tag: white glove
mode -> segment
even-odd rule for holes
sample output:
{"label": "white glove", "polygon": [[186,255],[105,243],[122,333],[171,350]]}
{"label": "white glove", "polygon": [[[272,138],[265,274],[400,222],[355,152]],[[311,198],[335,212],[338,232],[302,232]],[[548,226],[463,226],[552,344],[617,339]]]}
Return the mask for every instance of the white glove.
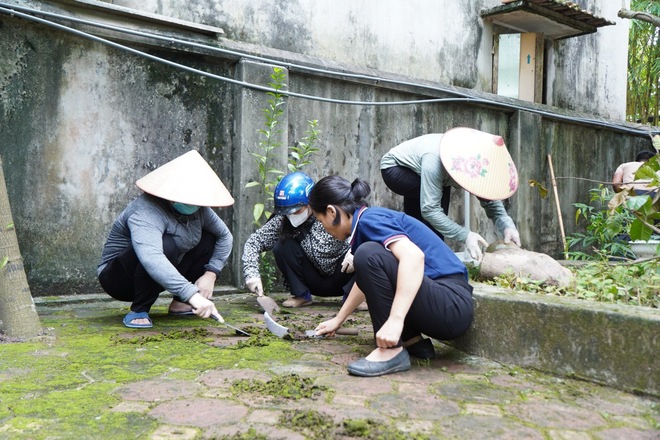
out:
{"label": "white glove", "polygon": [[504,243],[507,244],[512,242],[514,243],[519,247],[521,247],[520,237],[519,236],[519,232],[514,228],[506,228],[503,233],[504,239]]}
{"label": "white glove", "polygon": [[341,272],[349,273],[353,273],[354,272],[353,261],[353,254],[349,251],[348,251],[345,256],[341,264]]}
{"label": "white glove", "polygon": [[466,251],[469,253],[470,257],[478,262],[480,262],[483,256],[482,248],[484,249],[488,247],[488,243],[483,237],[478,234],[473,232],[469,232],[465,242],[466,247]]}
{"label": "white glove", "polygon": [[247,279],[245,282],[247,288],[250,292],[255,293],[259,296],[263,296],[263,287],[262,282],[260,277],[255,277],[253,278]]}

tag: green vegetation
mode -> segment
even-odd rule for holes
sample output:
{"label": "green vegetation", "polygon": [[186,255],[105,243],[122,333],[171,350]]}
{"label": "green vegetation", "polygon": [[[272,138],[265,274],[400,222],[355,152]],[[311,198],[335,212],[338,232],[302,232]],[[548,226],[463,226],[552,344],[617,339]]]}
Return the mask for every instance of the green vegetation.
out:
{"label": "green vegetation", "polygon": [[[255,225],[259,227],[271,216],[273,208],[273,194],[274,190],[285,171],[278,169],[272,163],[275,155],[283,145],[279,138],[283,131],[280,127],[286,101],[280,91],[286,88],[286,73],[284,69],[275,67],[271,76],[272,81],[268,84],[274,91],[265,93],[270,97],[267,101],[268,105],[262,109],[264,116],[264,128],[257,130],[261,136],[257,152],[252,153],[258,166],[258,178],[248,183],[246,187],[258,187],[260,192],[259,199],[253,207],[253,217]],[[288,161],[287,168],[288,172],[302,171],[304,167],[311,164],[311,157],[320,150],[315,146],[320,134],[317,120],[309,120],[307,129],[304,138],[288,148]]]}
{"label": "green vegetation", "polygon": [[575,219],[576,223],[585,222],[585,232],[575,233],[567,237],[567,243],[569,250],[569,259],[578,260],[607,260],[613,257],[632,259],[636,258],[628,245],[630,226],[635,219],[634,215],[622,204],[611,210],[607,207],[615,194],[608,188],[602,185],[590,190],[590,204],[575,203],[576,210]]}
{"label": "green vegetation", "polygon": [[236,394],[249,393],[256,393],[273,398],[278,398],[290,400],[299,400],[304,398],[313,399],[319,399],[321,395],[330,391],[330,389],[324,386],[315,385],[312,379],[299,376],[295,374],[290,374],[277,377],[268,381],[252,380],[243,379],[235,381],[231,387],[232,392]]}
{"label": "green vegetation", "polygon": [[[633,19],[628,21],[630,26],[629,39],[628,66],[627,109],[626,114],[629,121],[653,125],[660,125],[660,28],[656,27],[650,23]],[[656,16],[660,16],[660,3],[656,0],[632,0],[630,6],[631,10],[649,13]]]}
{"label": "green vegetation", "polygon": [[253,428],[249,428],[246,432],[237,434],[232,436],[223,436],[219,438],[222,440],[268,440],[268,436],[260,434]]}
{"label": "green vegetation", "polygon": [[650,260],[637,262],[612,264],[606,261],[593,262],[583,266],[570,268],[575,276],[575,284],[565,288],[544,284],[510,275],[498,277],[491,283],[501,287],[526,292],[567,297],[610,303],[660,308],[660,260],[656,258]]}
{"label": "green vegetation", "polygon": [[[227,329],[210,321],[194,317],[184,318],[167,316],[167,306],[153,307],[151,314],[158,332],[128,330],[120,322],[125,311],[118,309],[89,310],[84,317],[75,317],[68,311],[43,311],[39,314],[44,327],[51,333],[37,341],[0,344],[0,414],[1,438],[24,439],[85,438],[118,438],[139,438],[156,429],[158,422],[147,413],[113,411],[124,400],[117,390],[124,385],[146,380],[198,377],[204,371],[221,368],[249,368],[264,370],[273,362],[288,361],[301,355],[288,343],[271,335],[266,344],[253,345],[248,342],[253,338],[264,341],[266,337],[251,329],[252,338],[239,338],[245,345],[241,347],[237,344],[220,348],[212,342],[239,339]],[[235,307],[232,311],[232,322],[239,326],[241,314],[246,321],[252,312],[251,306],[244,311]]]}
{"label": "green vegetation", "polygon": [[[631,190],[624,187],[622,191],[613,196],[607,206],[612,214],[624,209],[632,218],[628,231],[632,240],[641,240],[646,241],[650,239],[653,234],[660,235],[660,230],[657,223],[660,223],[660,193],[653,196],[647,194],[641,195],[637,195]],[[649,181],[648,185],[652,187],[660,187],[660,157],[657,152],[660,147],[660,135],[657,135],[652,138],[654,147],[656,150],[656,155],[642,165],[635,174],[635,180],[644,179]]]}
{"label": "green vegetation", "polygon": [[273,207],[273,192],[280,178],[285,172],[274,167],[272,163],[276,150],[282,147],[282,142],[277,140],[283,131],[280,127],[280,120],[284,110],[285,102],[284,97],[279,91],[286,87],[285,81],[286,75],[284,68],[274,68],[269,86],[276,91],[266,93],[269,97],[268,106],[262,109],[264,116],[264,128],[257,131],[261,136],[258,151],[252,153],[258,166],[258,179],[250,182],[245,187],[258,187],[260,192],[259,201],[254,205],[253,212],[254,223],[258,228],[271,216]]}
{"label": "green vegetation", "polygon": [[[273,194],[275,188],[285,172],[272,163],[279,150],[283,147],[283,143],[279,140],[282,133],[281,122],[286,102],[284,96],[280,91],[286,88],[286,72],[284,68],[274,67],[269,85],[274,91],[265,92],[269,97],[266,107],[262,109],[264,117],[264,128],[257,130],[261,137],[257,152],[251,152],[258,166],[258,178],[247,183],[246,188],[254,187],[259,189],[259,194],[253,208],[253,222],[257,228],[263,225],[271,216],[274,208],[273,203]],[[320,150],[315,146],[320,134],[317,120],[308,120],[308,126],[303,139],[288,147],[288,159],[287,168],[288,172],[302,171],[303,167],[311,164],[311,157]],[[277,272],[274,259],[271,253],[266,252],[261,255],[260,264],[260,271],[266,292],[272,289],[277,278]]]}
{"label": "green vegetation", "polygon": [[403,432],[390,423],[368,419],[349,419],[340,424],[335,423],[331,417],[314,410],[306,410],[302,411],[285,411],[281,416],[279,424],[287,428],[299,432],[309,438],[319,439],[326,438],[355,438],[371,440],[385,439],[390,440],[427,440],[428,436],[412,432]]}

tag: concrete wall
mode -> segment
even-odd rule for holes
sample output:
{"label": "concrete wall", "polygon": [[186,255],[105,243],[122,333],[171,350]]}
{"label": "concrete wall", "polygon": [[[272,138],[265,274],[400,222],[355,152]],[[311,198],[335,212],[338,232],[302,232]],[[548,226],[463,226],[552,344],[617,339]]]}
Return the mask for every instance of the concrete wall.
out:
{"label": "concrete wall", "polygon": [[477,284],[474,291],[475,307],[475,318],[468,332],[450,344],[466,352],[505,363],[534,368],[556,374],[590,380],[618,388],[658,396],[658,385],[657,358],[659,338],[660,312],[656,309],[610,304],[560,297],[517,293],[491,286]]}
{"label": "concrete wall", "polygon": [[545,61],[552,65],[547,74],[547,104],[558,107],[592,113],[615,119],[625,120],[627,83],[628,31],[631,21],[619,18],[617,14],[620,9],[629,7],[630,0],[613,1],[609,0],[584,0],[575,2],[587,11],[617,24],[603,27],[596,33],[554,42],[548,54],[550,59]]}
{"label": "concrete wall", "polygon": [[[169,160],[191,149],[201,150],[226,184],[231,181],[233,170],[231,158],[233,113],[233,94],[237,90],[136,57],[127,56],[105,46],[81,39],[72,39],[63,33],[15,21],[0,18],[0,118],[0,146],[13,214],[28,276],[35,295],[59,291],[96,288],[93,279],[101,245],[107,236],[111,222],[129,201],[140,193],[134,181]],[[231,67],[206,60],[202,65],[217,72],[231,75]],[[191,65],[200,64],[204,60],[183,55],[178,60]],[[220,211],[222,217],[231,225],[232,209]]]}
{"label": "concrete wall", "polygon": [[[244,239],[253,231],[251,211],[255,196],[244,184],[257,177],[250,152],[258,152],[257,130],[264,127],[261,112],[268,97],[260,92],[187,72],[39,24],[0,14],[0,147],[16,228],[30,283],[34,296],[98,291],[94,270],[112,220],[138,192],[133,182],[151,170],[190,149],[198,149],[211,163],[237,200],[235,207],[218,211],[234,232],[235,242],[232,264],[222,273],[221,283],[241,284],[240,256]],[[358,101],[388,101],[467,96],[477,100],[493,100],[490,104],[451,102],[392,106],[348,105],[289,97],[282,136],[288,146],[303,137],[309,119],[319,120],[322,149],[309,173],[316,178],[336,172],[350,179],[360,176],[374,184],[373,203],[400,209],[402,200],[386,190],[377,165],[382,154],[399,142],[418,135],[462,125],[503,134],[520,171],[521,188],[506,204],[528,249],[561,256],[561,242],[553,198],[543,199],[525,183],[532,178],[550,187],[547,154],[553,154],[556,175],[608,181],[617,164],[630,159],[638,149],[649,146],[647,135],[631,133],[638,127],[578,122],[578,112],[552,116],[553,109],[414,77],[393,74],[251,44],[222,41],[225,47],[315,67],[378,76],[391,82],[341,78],[293,69],[288,74],[288,89],[306,94]],[[232,79],[266,85],[272,66],[233,55],[223,55],[210,50],[131,37],[96,29],[97,33],[167,59]],[[588,190],[597,183],[580,180],[562,180],[558,186],[567,233],[574,230],[572,203],[588,201]],[[495,238],[493,228],[472,197],[471,226],[491,241]],[[453,192],[452,217],[463,223],[462,193]],[[218,43],[188,28],[185,36],[206,44]],[[174,36],[184,33],[161,23],[156,32]],[[278,160],[285,161],[283,150]]]}
{"label": "concrete wall", "polygon": [[[262,1],[240,0],[220,1],[208,0],[111,0],[113,4],[223,28],[228,40],[246,42],[335,61],[342,63],[484,91],[492,92],[492,26],[480,18],[480,11],[502,5],[501,0],[343,0],[329,1],[307,0],[276,0]],[[600,29],[597,33],[553,42],[548,40],[547,103],[555,106],[583,111],[616,119],[625,119],[628,22],[617,17],[618,10],[629,5],[629,0],[576,0],[577,4],[586,11],[617,23]]]}

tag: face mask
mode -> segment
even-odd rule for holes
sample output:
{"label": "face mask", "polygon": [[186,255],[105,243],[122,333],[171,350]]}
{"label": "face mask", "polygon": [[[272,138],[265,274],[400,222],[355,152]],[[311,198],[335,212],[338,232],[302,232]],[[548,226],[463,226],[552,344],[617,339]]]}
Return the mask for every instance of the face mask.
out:
{"label": "face mask", "polygon": [[199,206],[185,204],[177,202],[172,202],[172,205],[175,210],[179,213],[185,215],[190,215],[196,212],[199,208]]}
{"label": "face mask", "polygon": [[291,214],[287,215],[287,217],[292,225],[293,227],[297,227],[303,224],[309,217],[309,209],[305,209],[304,211],[298,214]]}

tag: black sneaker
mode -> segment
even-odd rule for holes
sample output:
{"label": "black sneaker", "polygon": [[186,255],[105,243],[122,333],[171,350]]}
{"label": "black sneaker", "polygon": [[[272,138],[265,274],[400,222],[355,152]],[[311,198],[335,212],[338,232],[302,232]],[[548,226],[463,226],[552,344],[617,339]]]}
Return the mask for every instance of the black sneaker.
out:
{"label": "black sneaker", "polygon": [[406,349],[410,355],[420,359],[427,360],[433,359],[435,356],[435,351],[431,339],[426,338],[419,341],[411,345],[406,347]]}

